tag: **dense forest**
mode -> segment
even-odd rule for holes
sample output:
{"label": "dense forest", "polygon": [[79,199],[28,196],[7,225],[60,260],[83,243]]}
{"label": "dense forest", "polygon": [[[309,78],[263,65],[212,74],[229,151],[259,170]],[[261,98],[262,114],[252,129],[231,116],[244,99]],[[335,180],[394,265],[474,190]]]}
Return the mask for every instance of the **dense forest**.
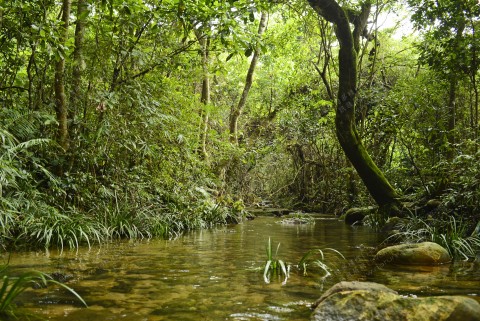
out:
{"label": "dense forest", "polygon": [[328,0],[227,0],[1,0],[0,5],[0,194],[0,243],[3,248],[26,245],[70,247],[117,238],[170,237],[182,231],[239,221],[248,207],[270,205],[298,210],[340,214],[351,208],[378,205],[378,210],[367,222],[377,228],[390,216],[408,216],[410,229],[426,222],[465,238],[472,235],[480,218],[479,116],[480,8],[477,0],[340,1]]}

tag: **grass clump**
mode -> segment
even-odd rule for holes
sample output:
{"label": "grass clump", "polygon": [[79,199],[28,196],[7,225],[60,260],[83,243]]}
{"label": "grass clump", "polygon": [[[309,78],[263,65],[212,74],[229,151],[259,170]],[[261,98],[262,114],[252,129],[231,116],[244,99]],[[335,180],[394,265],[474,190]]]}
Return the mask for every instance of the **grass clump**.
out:
{"label": "grass clump", "polygon": [[454,259],[459,259],[468,260],[476,257],[480,250],[480,235],[473,233],[468,235],[469,225],[461,219],[457,219],[451,215],[447,220],[435,219],[430,217],[423,219],[412,215],[408,220],[398,224],[399,231],[388,238],[395,239],[400,239],[405,242],[410,242],[415,243],[427,241],[436,243],[444,247]]}
{"label": "grass clump", "polygon": [[264,276],[265,283],[270,283],[271,275],[283,276],[284,278],[283,284],[288,280],[290,270],[290,266],[288,265],[282,260],[278,258],[278,251],[280,247],[280,243],[278,243],[274,254],[271,239],[269,237],[266,249],[267,259],[264,268],[264,272],[263,276]]}
{"label": "grass clump", "polygon": [[317,267],[324,272],[323,280],[332,274],[333,270],[326,262],[326,254],[331,253],[345,260],[345,257],[338,251],[332,248],[318,249],[311,249],[303,256],[297,264],[289,264],[285,261],[278,258],[278,252],[280,247],[280,243],[277,244],[275,252],[270,238],[269,237],[266,249],[267,259],[263,268],[263,274],[265,283],[270,283],[272,276],[283,277],[283,284],[285,284],[290,276],[290,272],[292,267],[296,270],[301,271],[304,276],[308,275],[306,270]]}

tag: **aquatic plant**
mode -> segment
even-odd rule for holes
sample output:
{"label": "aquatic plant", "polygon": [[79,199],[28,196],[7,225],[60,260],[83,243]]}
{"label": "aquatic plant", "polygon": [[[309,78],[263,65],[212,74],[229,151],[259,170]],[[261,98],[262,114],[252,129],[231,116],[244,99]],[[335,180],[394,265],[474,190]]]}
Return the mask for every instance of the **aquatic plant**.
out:
{"label": "aquatic plant", "polygon": [[[298,264],[293,266],[302,272],[304,276],[307,275],[307,269],[312,266],[319,268],[325,272],[324,279],[332,274],[332,268],[325,263],[326,253],[332,253],[344,260],[346,259],[341,252],[332,248],[327,248],[323,249],[311,249],[301,258]],[[271,276],[275,275],[284,277],[283,283],[285,284],[289,278],[292,265],[287,263],[283,260],[278,258],[278,252],[280,247],[280,243],[277,244],[275,252],[273,251],[273,247],[270,237],[266,246],[267,260],[263,269],[265,283],[270,283]]]}
{"label": "aquatic plant", "polygon": [[307,268],[312,265],[316,266],[325,272],[323,279],[331,275],[331,269],[325,262],[325,252],[331,252],[345,260],[345,258],[341,252],[332,248],[326,248],[324,249],[312,249],[307,252],[301,259],[298,264],[298,267],[302,270],[304,275],[307,275]]}
{"label": "aquatic plant", "polygon": [[50,283],[65,289],[72,294],[87,308],[87,305],[83,298],[74,290],[70,287],[53,279],[47,274],[37,271],[33,271],[25,272],[18,276],[10,276],[5,273],[8,266],[5,266],[0,269],[0,316],[8,317],[9,316],[16,318],[15,312],[16,308],[14,301],[19,295],[29,288],[34,287],[47,287]]}
{"label": "aquatic plant", "polygon": [[286,282],[289,276],[290,266],[288,265],[282,260],[277,258],[279,247],[280,249],[280,243],[278,243],[276,249],[275,253],[273,253],[271,238],[269,238],[266,249],[267,259],[264,268],[264,272],[263,276],[264,276],[265,283],[270,283],[270,277],[273,275],[280,275],[284,277],[283,283],[287,283]]}
{"label": "aquatic plant", "polygon": [[454,216],[450,216],[448,220],[442,220],[430,218],[424,219],[412,215],[408,220],[398,225],[399,231],[390,236],[387,240],[392,239],[401,239],[405,241],[414,243],[426,241],[436,242],[446,248],[451,256],[457,259],[461,258],[467,260],[470,258],[474,258],[480,249],[480,236],[475,234],[467,235],[468,226],[463,220],[457,220]]}

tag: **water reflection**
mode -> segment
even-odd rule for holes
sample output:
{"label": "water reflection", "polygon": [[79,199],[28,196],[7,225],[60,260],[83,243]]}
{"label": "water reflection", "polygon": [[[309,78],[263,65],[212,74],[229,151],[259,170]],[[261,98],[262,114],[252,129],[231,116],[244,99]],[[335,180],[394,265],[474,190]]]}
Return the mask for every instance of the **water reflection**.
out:
{"label": "water reflection", "polygon": [[[316,300],[325,289],[341,280],[369,280],[381,282],[397,290],[418,294],[431,293],[450,293],[477,294],[480,277],[478,270],[472,274],[464,270],[469,267],[454,266],[437,267],[432,270],[412,270],[386,267],[376,268],[371,261],[378,236],[367,228],[359,227],[352,228],[328,216],[318,216],[315,225],[281,225],[278,218],[260,218],[234,226],[189,233],[174,240],[154,240],[138,242],[120,242],[74,252],[26,253],[13,255],[11,261],[12,270],[18,271],[34,269],[56,274],[83,296],[89,305],[88,309],[83,308],[67,293],[59,289],[29,291],[20,300],[24,308],[42,315],[51,320],[235,320],[306,320],[310,313],[309,305]],[[340,251],[348,259],[344,261],[334,255],[328,257],[326,262],[335,273],[324,280],[322,270],[310,270],[307,276],[293,270],[286,284],[282,286],[281,279],[265,284],[260,270],[266,259],[265,248],[270,236],[274,245],[280,243],[278,257],[287,262],[296,263],[309,249],[331,247]]]}

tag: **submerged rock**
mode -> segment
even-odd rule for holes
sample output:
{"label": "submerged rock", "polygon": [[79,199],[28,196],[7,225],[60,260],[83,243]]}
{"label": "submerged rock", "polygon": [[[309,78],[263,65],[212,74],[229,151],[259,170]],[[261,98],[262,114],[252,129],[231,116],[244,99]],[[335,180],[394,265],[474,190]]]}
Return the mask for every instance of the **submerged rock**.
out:
{"label": "submerged rock", "polygon": [[363,282],[341,282],[330,289],[323,295],[312,315],[311,320],[316,321],[375,321],[379,320],[400,321],[408,320],[415,321],[480,321],[480,303],[470,298],[459,296],[425,297],[420,298],[400,296],[394,291],[380,284],[370,283],[364,285]]}
{"label": "submerged rock", "polygon": [[442,264],[451,262],[451,257],[446,249],[436,243],[430,242],[423,242],[421,243],[396,245],[387,247],[379,251],[375,256],[375,261],[382,263],[406,265],[431,265]]}

